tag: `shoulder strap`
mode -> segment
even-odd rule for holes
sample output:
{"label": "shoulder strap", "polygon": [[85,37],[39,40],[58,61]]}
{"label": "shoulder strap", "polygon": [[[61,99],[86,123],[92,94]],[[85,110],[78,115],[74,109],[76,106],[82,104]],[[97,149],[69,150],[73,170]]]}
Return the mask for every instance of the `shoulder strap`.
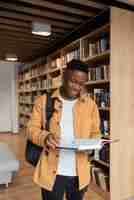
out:
{"label": "shoulder strap", "polygon": [[46,129],[49,130],[49,123],[50,119],[52,116],[54,108],[54,100],[51,96],[51,94],[49,91],[46,96],[47,96],[46,103],[46,123],[47,121],[46,125]]}

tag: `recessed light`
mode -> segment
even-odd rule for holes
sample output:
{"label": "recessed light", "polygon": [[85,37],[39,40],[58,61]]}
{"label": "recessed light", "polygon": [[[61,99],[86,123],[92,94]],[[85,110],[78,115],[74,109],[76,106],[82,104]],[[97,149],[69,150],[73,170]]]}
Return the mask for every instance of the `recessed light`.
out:
{"label": "recessed light", "polygon": [[46,36],[50,36],[51,34],[51,26],[47,24],[37,22],[33,22],[32,25],[32,33],[37,35]]}
{"label": "recessed light", "polygon": [[8,61],[14,61],[14,62],[18,60],[18,57],[14,54],[6,54],[5,60]]}

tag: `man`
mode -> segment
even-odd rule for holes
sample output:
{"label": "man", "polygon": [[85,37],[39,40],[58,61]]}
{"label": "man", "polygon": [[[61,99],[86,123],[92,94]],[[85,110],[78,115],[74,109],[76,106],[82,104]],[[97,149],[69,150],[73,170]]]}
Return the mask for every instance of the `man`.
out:
{"label": "man", "polygon": [[[53,93],[52,98],[55,98],[54,105],[54,111],[50,121],[49,127],[49,131],[45,130],[45,115],[43,114],[45,109],[46,98],[45,94],[37,99],[34,106],[32,116],[27,128],[28,136],[33,142],[44,147],[44,150],[39,161],[35,170],[34,176],[34,180],[42,189],[42,200],[62,200],[65,192],[66,194],[66,200],[82,200],[87,187],[90,181],[90,165],[88,159],[88,154],[85,152],[75,152],[75,151],[59,149],[57,148],[60,143],[68,143],[77,138],[95,138],[100,137],[100,133],[99,129],[100,125],[100,120],[98,111],[97,107],[95,103],[89,96],[85,94],[85,84],[88,80],[88,65],[78,60],[73,60],[67,64],[67,67],[64,73],[62,86],[60,89]],[[41,128],[44,123],[44,129],[42,130]]]}

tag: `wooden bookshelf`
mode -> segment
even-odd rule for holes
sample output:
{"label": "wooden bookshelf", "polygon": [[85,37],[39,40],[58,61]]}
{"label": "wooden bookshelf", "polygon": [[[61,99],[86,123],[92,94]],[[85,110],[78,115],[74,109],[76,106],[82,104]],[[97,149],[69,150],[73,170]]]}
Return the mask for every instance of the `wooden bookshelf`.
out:
{"label": "wooden bookshelf", "polygon": [[111,166],[109,164],[101,160],[98,160],[92,159],[92,161],[97,163],[101,164],[101,165],[106,167],[109,168]]}
{"label": "wooden bookshelf", "polygon": [[[102,129],[102,138],[106,138],[104,136],[110,132],[110,127],[108,122],[110,113],[110,95],[108,95],[110,92],[110,46],[108,45],[104,46],[101,44],[106,42],[101,39],[101,35],[105,35],[106,34],[110,42],[110,26],[111,25],[107,24],[106,25],[81,38],[81,59],[85,62],[89,64],[89,80],[86,84],[90,92],[91,96],[95,99],[99,109],[101,119],[101,123],[104,127],[102,128],[108,128],[105,130]],[[104,177],[105,175],[109,176],[110,165],[111,164],[102,160],[101,161],[100,155],[98,150],[95,154],[97,153],[97,158],[99,159],[92,158],[91,163],[95,168],[101,168],[104,173]],[[105,200],[109,200],[110,198],[110,193],[107,191],[103,191],[103,189],[94,182],[94,183],[91,184],[94,190],[98,193],[102,195]],[[111,138],[110,137],[110,135],[107,136],[107,139]],[[103,65],[107,65],[107,67],[102,67]],[[97,174],[95,175],[99,177],[99,172],[98,175]],[[107,40],[107,45],[109,43]],[[105,132],[103,134],[103,131],[107,131]]]}
{"label": "wooden bookshelf", "polygon": [[105,200],[110,200],[110,192],[106,191],[104,191],[101,189],[100,188],[96,183],[92,181],[89,186],[91,189],[92,190],[97,193]]}
{"label": "wooden bookshelf", "polygon": [[104,60],[108,62],[110,55],[110,50],[108,50],[104,52],[97,55],[91,56],[92,57],[83,58],[83,61],[91,65],[94,64],[96,64],[98,62],[104,61]]}
{"label": "wooden bookshelf", "polygon": [[97,80],[93,81],[89,81],[85,84],[90,86],[95,85],[104,85],[105,87],[105,85],[110,83],[110,81],[108,80]]}
{"label": "wooden bookshelf", "polygon": [[[73,58],[80,59],[87,63],[93,68],[97,66],[98,69],[99,65],[103,65],[108,64],[110,57],[110,50],[106,49],[102,53],[102,49],[97,50],[101,53],[88,57],[90,56],[84,57],[84,56],[83,52],[86,47],[83,46],[86,45],[86,40],[94,41],[95,43],[97,39],[98,45],[101,40],[101,35],[108,34],[110,29],[110,25],[106,23],[106,25],[81,38],[73,42],[62,49],[59,50],[48,56],[47,61],[48,62],[41,65],[34,65],[33,67],[27,68],[20,72],[18,78],[18,93],[21,97],[22,96],[21,100],[19,102],[19,106],[23,105],[25,107],[26,106],[30,108],[32,107],[34,102],[37,97],[47,91],[55,90],[56,89],[60,87],[60,82],[61,84],[60,78],[61,78],[67,63]],[[100,79],[98,80],[89,80],[86,84],[88,87],[93,89],[96,88],[106,88],[108,89],[110,85],[110,81],[107,79]],[[26,123],[31,114],[28,110],[28,112],[21,112],[20,110],[19,114],[21,118],[21,120],[20,125],[24,127],[25,127],[25,123]],[[98,166],[103,168],[108,168],[110,165],[100,160],[98,161],[93,162],[95,163],[99,163],[99,165]],[[105,108],[98,106],[101,113],[109,113],[110,109],[107,105]],[[101,190],[99,187],[96,191],[103,194],[108,192],[106,192]],[[29,96],[30,99],[26,100],[28,99],[22,98]],[[97,188],[97,186],[94,187]]]}
{"label": "wooden bookshelf", "polygon": [[88,38],[87,37],[92,40],[93,40],[100,37],[100,35],[110,32],[110,24],[108,24],[110,23],[106,24],[103,26],[99,28],[94,31],[93,31],[85,36],[82,37],[81,40]]}
{"label": "wooden bookshelf", "polygon": [[105,111],[109,112],[110,110],[110,108],[108,107],[104,107],[106,108],[99,107],[98,109],[101,111]]}
{"label": "wooden bookshelf", "polygon": [[22,115],[26,116],[31,117],[31,113],[24,112],[20,112],[20,115]]}

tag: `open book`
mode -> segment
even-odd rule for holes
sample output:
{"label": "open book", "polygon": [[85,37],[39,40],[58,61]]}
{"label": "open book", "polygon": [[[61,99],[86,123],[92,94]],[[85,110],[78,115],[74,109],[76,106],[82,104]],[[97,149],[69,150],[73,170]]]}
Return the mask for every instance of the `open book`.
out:
{"label": "open book", "polygon": [[76,139],[74,140],[70,143],[61,142],[59,146],[56,148],[63,149],[78,151],[85,151],[90,150],[101,149],[103,146],[104,145],[107,143],[117,142],[119,140],[115,140],[111,141],[113,140],[101,139]]}

